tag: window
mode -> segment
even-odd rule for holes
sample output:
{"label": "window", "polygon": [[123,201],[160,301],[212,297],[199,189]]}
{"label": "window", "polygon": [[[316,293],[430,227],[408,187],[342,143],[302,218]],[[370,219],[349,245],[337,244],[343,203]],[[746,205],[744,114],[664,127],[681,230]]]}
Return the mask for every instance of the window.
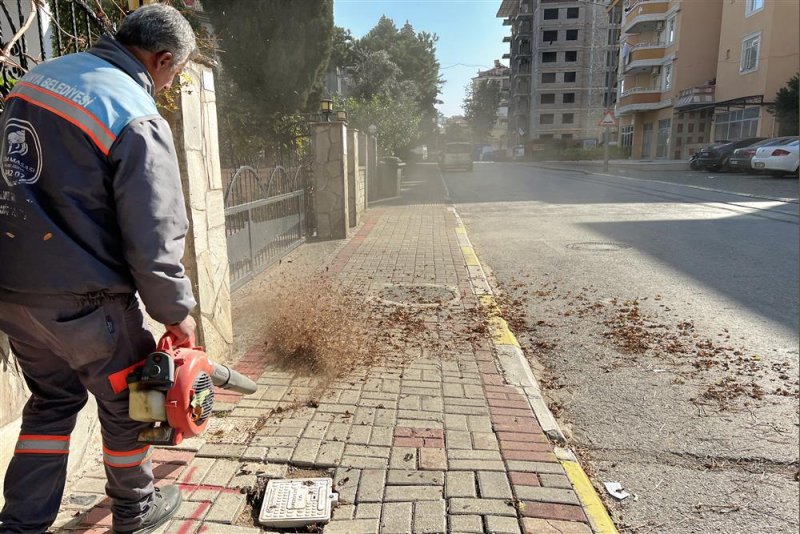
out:
{"label": "window", "polygon": [[742,42],[742,48],[740,68],[740,73],[752,72],[758,69],[758,59],[760,40],[760,32],[759,34],[745,38]]}
{"label": "window", "polygon": [[543,104],[554,104],[555,102],[555,94],[553,93],[542,93],[540,99],[540,103]]}
{"label": "window", "polygon": [[670,44],[675,41],[675,37],[676,17],[673,17],[668,20],[667,25],[666,40],[666,44]]}
{"label": "window", "polygon": [[665,91],[670,90],[672,86],[672,64],[666,64],[662,69],[662,89]]}
{"label": "window", "polygon": [[569,41],[574,41],[578,40],[578,31],[577,29],[574,29],[570,30],[566,30],[566,40]]}
{"label": "window", "polygon": [[564,82],[567,83],[574,83],[576,80],[576,72],[564,72]]}
{"label": "window", "polygon": [[566,17],[568,19],[575,19],[579,18],[579,8],[577,7],[570,7],[572,8],[567,8],[567,12]]}
{"label": "window", "polygon": [[764,8],[764,0],[746,0],[746,16],[748,17],[760,11]]}
{"label": "window", "polygon": [[565,134],[563,134],[561,135],[561,139],[565,140],[569,140],[573,139],[573,134],[569,133]]}
{"label": "window", "polygon": [[689,123],[688,126],[688,133],[693,133],[694,131],[695,124],[693,123]]}
{"label": "window", "polygon": [[556,73],[542,73],[541,79],[543,84],[544,83],[555,83],[556,79]]}
{"label": "window", "polygon": [[551,8],[549,9],[544,9],[544,13],[543,16],[544,20],[554,20],[559,18],[559,10],[556,8]]}
{"label": "window", "polygon": [[551,43],[558,40],[558,31],[556,30],[547,30],[542,32],[542,41],[545,42],[551,42]]}
{"label": "window", "polygon": [[705,123],[699,123],[698,126],[698,131],[701,132],[705,132]]}
{"label": "window", "polygon": [[540,117],[540,124],[553,124],[554,122],[554,114],[541,114]]}
{"label": "window", "polygon": [[759,117],[759,107],[751,107],[743,110],[737,110],[719,114],[716,117],[716,123],[714,140],[737,140],[757,136]]}
{"label": "window", "polygon": [[557,61],[557,53],[555,52],[543,52],[542,55],[542,63],[552,63]]}
{"label": "window", "polygon": [[562,124],[570,124],[574,123],[574,114],[572,113],[565,113],[563,114],[562,115]]}
{"label": "window", "polygon": [[564,93],[562,97],[562,102],[565,103],[574,103],[575,101],[575,93]]}
{"label": "window", "polygon": [[576,62],[577,60],[577,51],[565,51],[564,60],[566,62]]}
{"label": "window", "polygon": [[683,131],[683,123],[678,123],[677,126],[677,133],[682,133]]}
{"label": "window", "polygon": [[551,140],[554,138],[554,134],[540,134],[539,137],[540,140]]}

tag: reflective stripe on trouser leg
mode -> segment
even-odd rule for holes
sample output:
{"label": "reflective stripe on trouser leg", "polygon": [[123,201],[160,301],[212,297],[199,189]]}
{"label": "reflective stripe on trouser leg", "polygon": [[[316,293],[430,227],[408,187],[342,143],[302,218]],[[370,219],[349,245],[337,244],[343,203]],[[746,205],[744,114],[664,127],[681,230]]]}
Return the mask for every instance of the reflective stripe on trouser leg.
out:
{"label": "reflective stripe on trouser leg", "polygon": [[20,435],[15,448],[15,454],[68,454],[70,440],[69,436],[35,435]]}
{"label": "reflective stripe on trouser leg", "polygon": [[104,463],[108,466],[114,468],[126,468],[139,466],[149,458],[151,454],[151,446],[146,446],[129,451],[113,451],[104,445],[103,452]]}

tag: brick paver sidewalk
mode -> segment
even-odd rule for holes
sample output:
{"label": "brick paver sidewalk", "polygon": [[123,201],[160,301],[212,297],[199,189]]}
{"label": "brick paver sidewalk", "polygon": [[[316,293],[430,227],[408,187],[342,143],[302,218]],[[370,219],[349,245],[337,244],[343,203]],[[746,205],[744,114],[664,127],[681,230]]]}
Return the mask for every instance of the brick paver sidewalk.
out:
{"label": "brick paver sidewalk", "polygon": [[[489,333],[465,337],[464,327],[480,306],[470,287],[469,274],[456,232],[457,218],[447,204],[425,200],[442,198],[442,187],[434,168],[428,168],[402,202],[371,209],[364,224],[328,265],[329,272],[364,295],[376,297],[387,287],[406,288],[410,285],[451,288],[455,298],[444,306],[409,308],[422,316],[438,346],[435,351],[423,346],[406,346],[403,363],[373,367],[324,387],[312,378],[264,367],[261,347],[253,348],[236,366],[259,381],[258,393],[244,398],[228,394],[216,408],[226,410],[202,437],[189,440],[177,449],[158,449],[154,456],[159,484],[179,483],[185,500],[176,518],[162,532],[187,534],[197,532],[234,534],[260,532],[247,510],[247,495],[241,488],[255,487],[258,474],[276,477],[331,473],[341,500],[332,522],[323,528],[326,534],[441,532],[466,533],[592,533],[585,511],[553,447],[541,429],[522,390],[506,384],[496,365]],[[58,525],[63,531],[106,532],[110,524],[108,501],[103,497],[103,469],[98,461],[88,467],[66,498]],[[266,422],[260,417],[273,410]]]}

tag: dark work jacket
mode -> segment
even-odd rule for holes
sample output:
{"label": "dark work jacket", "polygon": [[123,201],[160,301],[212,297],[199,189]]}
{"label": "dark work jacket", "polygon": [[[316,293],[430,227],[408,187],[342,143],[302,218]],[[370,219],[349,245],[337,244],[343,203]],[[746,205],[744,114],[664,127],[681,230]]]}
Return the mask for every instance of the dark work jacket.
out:
{"label": "dark work jacket", "polygon": [[38,65],[17,82],[0,117],[0,291],[0,300],[38,307],[90,302],[137,291],[151,317],[168,325],[183,320],[196,304],[181,262],[188,225],[176,154],[169,125],[158,113],[153,95],[153,81],[143,65],[127,49],[110,37],[104,37],[87,52],[68,55]]}

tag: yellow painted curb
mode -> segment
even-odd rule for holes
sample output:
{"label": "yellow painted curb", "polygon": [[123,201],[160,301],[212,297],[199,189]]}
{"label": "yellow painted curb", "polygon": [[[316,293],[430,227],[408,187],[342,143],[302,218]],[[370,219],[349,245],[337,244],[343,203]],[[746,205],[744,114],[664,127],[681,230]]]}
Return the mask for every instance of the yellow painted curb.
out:
{"label": "yellow painted curb", "polygon": [[494,342],[498,345],[512,345],[520,348],[518,340],[508,326],[508,322],[500,316],[498,308],[493,296],[489,295],[479,297],[479,300],[483,307],[486,308],[488,316],[488,326]]}
{"label": "yellow painted curb", "polygon": [[581,466],[576,461],[561,461],[562,466],[565,470],[582,504],[584,510],[590,522],[591,526],[596,534],[619,534],[605,507]]}
{"label": "yellow painted curb", "polygon": [[465,258],[466,265],[471,266],[480,267],[480,263],[476,254],[474,250],[471,246],[462,246],[462,252]]}
{"label": "yellow painted curb", "polygon": [[457,234],[466,235],[466,228],[463,226],[457,226],[455,229],[455,230]]}

